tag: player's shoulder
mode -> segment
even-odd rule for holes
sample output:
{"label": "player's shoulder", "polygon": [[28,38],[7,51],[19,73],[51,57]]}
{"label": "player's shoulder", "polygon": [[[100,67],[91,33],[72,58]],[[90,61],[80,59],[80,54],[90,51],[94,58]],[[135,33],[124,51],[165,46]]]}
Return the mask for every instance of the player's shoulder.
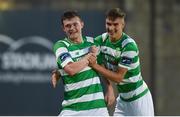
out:
{"label": "player's shoulder", "polygon": [[66,42],[66,38],[62,39],[61,39],[54,43],[53,50],[55,51],[59,48],[63,48],[61,47],[65,48],[63,47],[68,48],[69,44],[70,45],[68,42],[67,40]]}
{"label": "player's shoulder", "polygon": [[67,38],[64,38],[59,40],[53,45],[55,46],[59,45],[60,46],[64,46],[68,47],[70,44],[67,40]]}
{"label": "player's shoulder", "polygon": [[104,40],[108,37],[108,33],[106,31],[105,33],[101,33],[103,34],[97,36],[95,39],[95,40],[99,40],[106,41]]}
{"label": "player's shoulder", "polygon": [[85,36],[87,42],[94,43],[94,38],[90,36]]}
{"label": "player's shoulder", "polygon": [[129,50],[133,50],[137,51],[138,49],[137,43],[136,43],[134,39],[127,35],[126,36],[125,38],[122,42],[122,48],[125,48]]}
{"label": "player's shoulder", "polygon": [[128,45],[132,45],[130,46],[134,45],[132,46],[137,46],[137,45],[134,39],[132,38],[128,35],[124,33],[123,34],[123,38],[124,38],[122,42],[122,47],[126,47]]}

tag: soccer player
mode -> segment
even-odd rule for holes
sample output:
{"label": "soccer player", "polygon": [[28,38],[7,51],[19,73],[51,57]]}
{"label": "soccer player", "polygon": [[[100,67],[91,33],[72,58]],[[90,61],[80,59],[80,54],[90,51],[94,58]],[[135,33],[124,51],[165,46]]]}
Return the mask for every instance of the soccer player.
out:
{"label": "soccer player", "polygon": [[[88,55],[90,47],[94,45],[93,40],[94,42],[94,39],[90,37],[82,36],[82,29],[84,25],[84,24],[77,12],[73,11],[67,11],[62,15],[61,19],[63,31],[66,33],[67,37],[56,42],[54,46],[54,51],[56,58],[56,59],[60,74],[63,80],[65,92],[64,93],[64,99],[62,103],[63,108],[59,116],[108,116],[108,113],[104,98],[103,91],[98,74],[90,67],[88,65],[89,63],[88,58],[93,53],[89,54]],[[52,75],[58,78],[52,78],[53,85],[55,86],[59,78],[57,77],[59,74]]]}
{"label": "soccer player", "polygon": [[125,26],[125,14],[122,10],[118,8],[115,8],[108,11],[106,17],[106,27],[107,33],[105,33],[97,37],[96,40],[99,44],[100,45],[101,57],[100,59],[102,63],[106,67],[103,67],[100,65],[96,63],[96,56],[90,56],[89,58],[90,66],[101,74],[106,78],[116,83],[119,94],[117,99],[117,103],[115,109],[114,116],[153,116],[154,114],[154,109],[153,104],[152,97],[147,85],[146,84],[142,77],[141,72],[140,65],[139,52],[138,47],[135,41],[129,36],[123,32],[123,30]]}

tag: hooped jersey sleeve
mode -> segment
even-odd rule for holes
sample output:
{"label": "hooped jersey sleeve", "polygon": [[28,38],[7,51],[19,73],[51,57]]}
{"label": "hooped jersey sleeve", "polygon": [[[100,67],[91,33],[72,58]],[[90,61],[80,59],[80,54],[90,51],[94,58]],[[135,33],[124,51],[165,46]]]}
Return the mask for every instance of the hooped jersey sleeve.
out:
{"label": "hooped jersey sleeve", "polygon": [[56,42],[53,48],[54,53],[56,57],[56,61],[58,65],[59,68],[64,68],[69,62],[73,62],[72,58],[67,48],[66,43],[65,45],[63,41],[59,41],[57,42]]}
{"label": "hooped jersey sleeve", "polygon": [[130,42],[132,43],[127,43],[129,44],[125,45],[121,52],[120,59],[118,66],[125,68],[127,68],[129,70],[133,69],[139,66],[139,59],[138,55],[139,53],[137,45],[133,42]]}

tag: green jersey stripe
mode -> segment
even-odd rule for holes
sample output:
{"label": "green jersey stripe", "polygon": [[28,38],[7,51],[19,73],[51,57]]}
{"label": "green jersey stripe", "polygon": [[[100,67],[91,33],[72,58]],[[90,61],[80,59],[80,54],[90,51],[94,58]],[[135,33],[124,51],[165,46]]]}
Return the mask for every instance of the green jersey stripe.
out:
{"label": "green jersey stripe", "polygon": [[140,66],[136,67],[138,68],[132,69],[128,71],[127,72],[124,77],[124,79],[127,79],[134,76],[139,74],[140,72]]}
{"label": "green jersey stripe", "polygon": [[79,90],[74,90],[66,92],[65,92],[64,96],[65,100],[74,99],[74,98],[78,98],[84,95],[93,93],[102,92],[103,91],[101,85],[102,84],[92,84],[92,85],[78,89]]}
{"label": "green jersey stripe", "polygon": [[148,88],[146,89],[141,93],[140,94],[129,99],[125,99],[122,97],[120,97],[123,101],[130,102],[135,100],[145,95],[149,90]]}
{"label": "green jersey stripe", "polygon": [[94,72],[91,68],[90,70],[87,70],[82,72],[75,75],[70,78],[69,76],[64,76],[63,79],[65,84],[69,84],[78,82],[93,78],[93,77],[97,77],[98,76],[95,71]]}
{"label": "green jersey stripe", "polygon": [[66,83],[64,87],[66,92],[69,91],[75,90],[78,89],[89,86],[93,84],[100,84],[100,81],[98,77],[94,77],[94,78],[89,79],[75,83],[67,84]]}
{"label": "green jersey stripe", "polygon": [[135,83],[131,83],[122,85],[118,85],[118,88],[117,86],[119,93],[126,93],[130,91],[132,91],[136,89],[142,85],[143,84],[143,80],[141,80]]}
{"label": "green jersey stripe", "polygon": [[56,56],[56,53],[57,49],[65,47],[66,48],[67,48],[65,42],[64,44],[62,40],[61,40],[57,42],[56,42],[53,47],[53,51],[55,54]]}
{"label": "green jersey stripe", "polygon": [[122,82],[119,83],[119,85],[124,85],[125,84],[139,82],[137,81],[142,80],[142,77],[140,72],[139,74],[134,76],[133,74],[133,76],[126,79],[123,79]]}
{"label": "green jersey stripe", "polygon": [[126,48],[123,48],[122,52],[130,51],[134,51],[138,53],[139,53],[137,46],[136,47],[134,43],[129,43],[124,47]]}
{"label": "green jersey stripe", "polygon": [[64,106],[64,110],[72,110],[76,111],[87,110],[98,108],[105,108],[106,106],[105,101],[102,99],[98,99],[100,100],[96,100],[88,102],[84,102],[73,104],[68,106]]}
{"label": "green jersey stripe", "polygon": [[120,96],[124,98],[125,99],[129,99],[138,95],[141,93],[146,89],[147,89],[147,86],[145,82],[143,82],[143,85],[142,85],[136,89],[132,91],[125,93],[120,93]]}
{"label": "green jersey stripe", "polygon": [[78,98],[68,100],[64,100],[62,103],[62,106],[66,106],[71,105],[77,103],[83,102],[87,102],[100,99],[104,99],[103,96],[104,96],[102,92],[98,92],[96,93],[84,95]]}
{"label": "green jersey stripe", "polygon": [[62,41],[66,46],[66,47],[70,46],[70,45],[67,40],[67,38],[66,38],[63,40]]}

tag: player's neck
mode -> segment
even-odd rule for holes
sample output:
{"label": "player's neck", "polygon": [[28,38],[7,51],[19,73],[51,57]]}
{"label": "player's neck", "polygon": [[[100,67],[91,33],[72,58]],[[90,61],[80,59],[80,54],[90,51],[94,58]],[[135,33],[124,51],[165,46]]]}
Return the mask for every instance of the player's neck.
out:
{"label": "player's neck", "polygon": [[115,43],[116,42],[121,39],[121,38],[123,34],[121,32],[121,34],[116,36],[116,37],[113,38],[113,37],[110,38],[111,42]]}
{"label": "player's neck", "polygon": [[79,44],[83,42],[83,40],[82,36],[79,36],[79,37],[71,39],[70,40],[71,42],[75,44]]}

